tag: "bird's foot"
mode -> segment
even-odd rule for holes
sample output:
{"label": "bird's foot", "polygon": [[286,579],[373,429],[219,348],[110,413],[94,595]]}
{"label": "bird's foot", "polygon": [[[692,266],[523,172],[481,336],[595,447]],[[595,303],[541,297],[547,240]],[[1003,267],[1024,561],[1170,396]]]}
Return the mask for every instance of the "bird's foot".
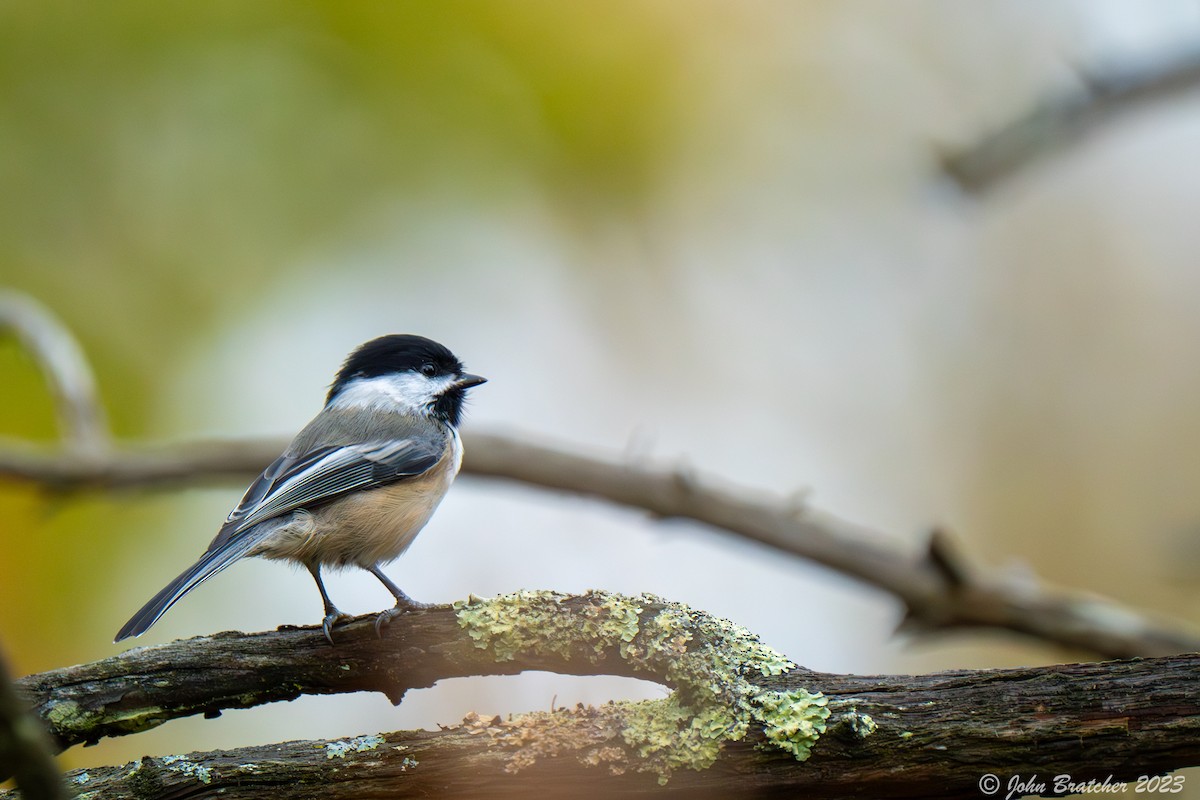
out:
{"label": "bird's foot", "polygon": [[343,613],[335,608],[331,607],[327,612],[322,622],[322,627],[324,634],[330,645],[334,644],[332,633],[333,626],[338,622],[350,619],[350,616]]}
{"label": "bird's foot", "polygon": [[383,626],[390,623],[391,620],[407,612],[425,609],[430,607],[430,604],[415,601],[405,595],[403,600],[398,600],[397,605],[380,613],[376,618],[374,626],[377,637],[382,638],[382,634]]}

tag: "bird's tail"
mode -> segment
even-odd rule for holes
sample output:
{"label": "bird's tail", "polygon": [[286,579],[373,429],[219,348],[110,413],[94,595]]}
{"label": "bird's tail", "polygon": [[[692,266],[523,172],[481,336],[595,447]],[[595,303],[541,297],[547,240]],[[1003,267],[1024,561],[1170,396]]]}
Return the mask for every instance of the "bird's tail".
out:
{"label": "bird's tail", "polygon": [[141,635],[153,625],[175,603],[198,585],[249,553],[262,539],[263,535],[254,535],[256,531],[252,529],[235,538],[227,541],[221,546],[207,552],[193,565],[162,589],[135,614],[117,633],[114,642]]}

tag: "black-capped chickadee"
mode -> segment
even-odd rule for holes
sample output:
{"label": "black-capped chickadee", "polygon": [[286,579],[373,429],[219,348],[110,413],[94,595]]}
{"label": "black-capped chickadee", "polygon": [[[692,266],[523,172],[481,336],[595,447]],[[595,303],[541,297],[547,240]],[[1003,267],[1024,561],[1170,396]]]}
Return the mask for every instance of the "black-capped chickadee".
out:
{"label": "black-capped chickadee", "polygon": [[379,567],[402,554],[431,517],[459,470],[463,453],[458,427],[467,390],[487,380],[464,372],[461,362],[444,346],[418,335],[389,335],[365,343],[347,357],[329,391],[324,407],[250,487],[200,559],[154,596],[120,629],[115,641],[142,634],[190,590],[244,556],[255,556],[294,561],[306,567],[314,578],[324,603],[323,630],[332,644],[331,627],[344,616],[329,599],[320,575],[321,566],[356,566],[371,572],[396,597],[396,607],[378,615],[375,630],[402,611],[420,606],[383,574]]}

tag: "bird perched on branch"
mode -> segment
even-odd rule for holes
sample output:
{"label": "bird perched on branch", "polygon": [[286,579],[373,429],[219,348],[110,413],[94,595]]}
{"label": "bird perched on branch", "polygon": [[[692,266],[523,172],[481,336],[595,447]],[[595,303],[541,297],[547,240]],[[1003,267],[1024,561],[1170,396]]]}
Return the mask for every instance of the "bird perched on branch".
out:
{"label": "bird perched on branch", "polygon": [[420,607],[379,569],[403,553],[433,514],[459,470],[463,453],[458,428],[467,390],[487,380],[467,373],[452,352],[437,342],[416,335],[389,335],[366,342],[349,355],[331,386],[323,409],[251,486],[199,560],[160,591],[120,629],[115,641],[137,636],[149,629],[170,607],[198,585],[246,555],[293,561],[310,570],[324,603],[323,631],[332,645],[332,626],[345,616],[331,602],[321,577],[321,566],[356,566],[371,572],[395,596],[397,605],[376,617],[376,631],[402,611]]}

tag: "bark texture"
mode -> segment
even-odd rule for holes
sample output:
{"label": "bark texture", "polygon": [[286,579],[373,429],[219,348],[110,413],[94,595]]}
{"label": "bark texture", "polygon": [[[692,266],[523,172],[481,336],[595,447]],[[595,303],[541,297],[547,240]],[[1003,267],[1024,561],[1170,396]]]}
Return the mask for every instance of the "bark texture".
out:
{"label": "bark texture", "polygon": [[[367,617],[339,629],[331,648],[316,627],[253,634],[224,634],[134,650],[100,662],[21,678],[19,689],[46,721],[60,746],[143,730],[175,717],[286,699],[302,694],[373,690],[398,701],[408,688],[430,685],[440,678],[538,669],[573,674],[617,674],[656,680],[676,690],[668,700],[532,713],[504,720],[473,717],[440,732],[402,732],[337,741],[300,742],[144,760],[139,766],[92,770],[71,776],[80,791],[104,798],[231,797],[503,797],[534,792],[558,796],[650,796],[979,797],[979,778],[1069,774],[1073,782],[1131,779],[1200,764],[1200,655],[1018,669],[950,672],[919,676],[854,676],[813,672],[791,664],[736,626],[658,598],[530,593],[502,604],[481,600],[404,615],[378,640]],[[824,715],[806,761],[786,748],[790,736],[764,708],[777,699],[819,693]],[[713,719],[706,709],[722,703],[756,708],[740,735],[716,737],[712,763],[690,762],[669,751]],[[511,631],[515,619],[527,617],[544,642]],[[667,702],[669,729],[659,728]]]}

